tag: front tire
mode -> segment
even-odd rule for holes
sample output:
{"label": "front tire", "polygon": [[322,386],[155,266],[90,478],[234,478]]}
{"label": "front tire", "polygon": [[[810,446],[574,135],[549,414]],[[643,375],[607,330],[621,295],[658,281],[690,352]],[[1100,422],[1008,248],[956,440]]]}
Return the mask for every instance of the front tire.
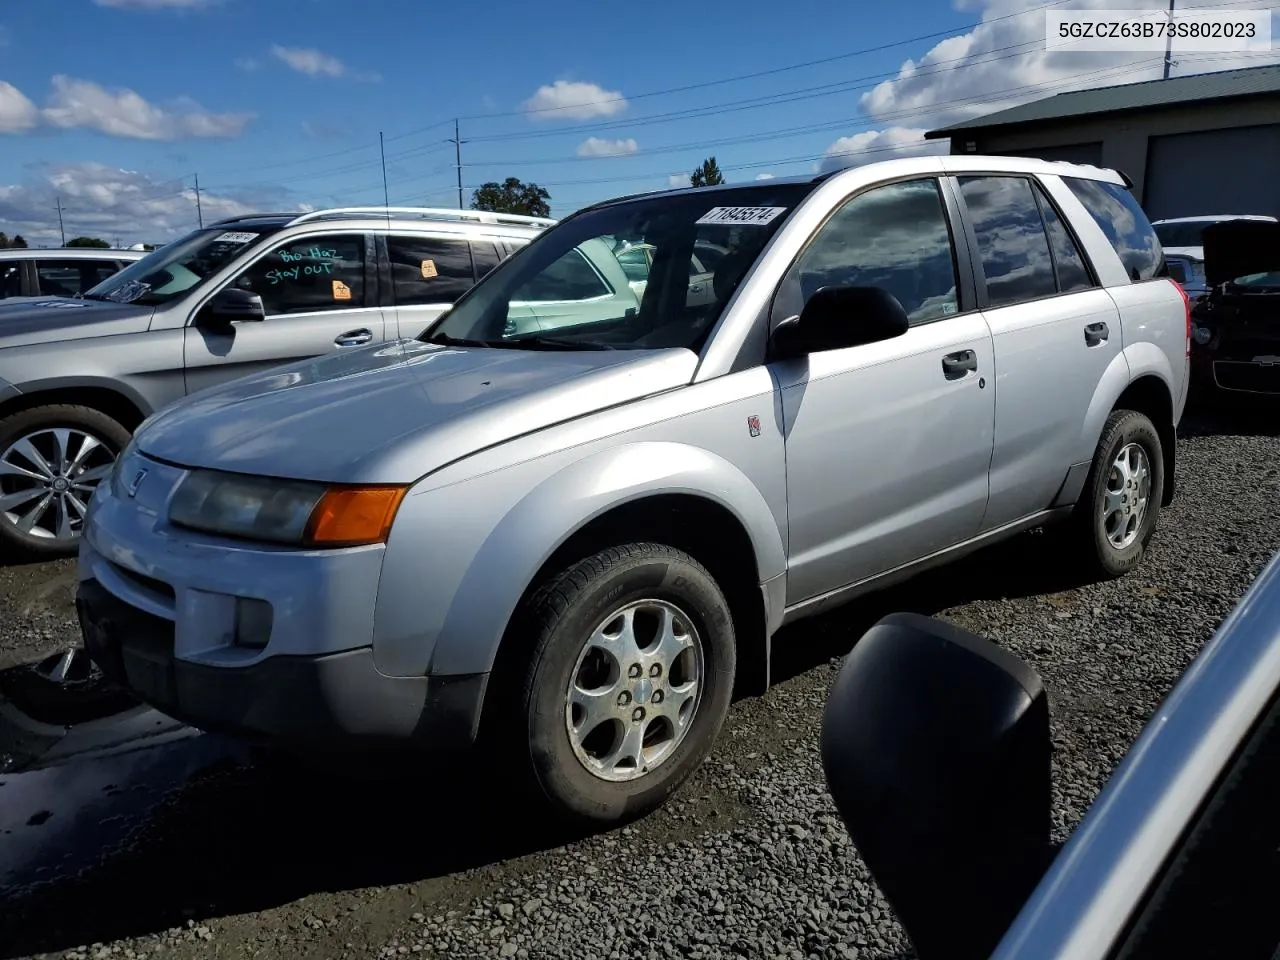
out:
{"label": "front tire", "polygon": [[1106,421],[1083,492],[1072,519],[1076,542],[1084,563],[1094,575],[1107,579],[1120,578],[1139,564],[1154,532],[1161,508],[1165,482],[1162,443],[1156,428],[1148,417],[1133,410],[1115,410]]}
{"label": "front tire", "polygon": [[6,558],[26,562],[55,560],[76,555],[87,503],[97,485],[108,476],[115,460],[130,441],[130,432],[114,419],[94,409],[78,405],[59,404],[27,409],[0,420],[0,550]]}
{"label": "front tire", "polygon": [[601,826],[637,819],[660,806],[707,757],[729,711],[736,667],[735,637],[730,609],[721,588],[703,566],[683,551],[659,544],[632,544],[611,548],[576,563],[544,582],[524,604],[517,623],[531,642],[511,725],[515,748],[532,784],[558,815],[581,825]]}

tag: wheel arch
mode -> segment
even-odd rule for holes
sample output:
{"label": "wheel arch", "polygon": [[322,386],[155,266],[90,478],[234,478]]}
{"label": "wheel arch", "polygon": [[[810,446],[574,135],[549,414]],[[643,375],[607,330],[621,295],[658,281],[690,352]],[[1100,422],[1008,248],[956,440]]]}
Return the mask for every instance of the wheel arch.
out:
{"label": "wheel arch", "polygon": [[1134,379],[1118,397],[1112,409],[1129,409],[1143,414],[1151,420],[1161,441],[1164,484],[1161,505],[1168,506],[1174,499],[1176,483],[1176,430],[1173,420],[1174,405],[1172,391],[1165,379],[1154,373],[1146,373]]}
{"label": "wheel arch", "polygon": [[0,419],[35,408],[57,405],[76,405],[94,409],[112,418],[132,433],[152,411],[138,394],[117,382],[79,379],[71,380],[56,379],[24,384],[17,393],[0,401]]}
{"label": "wheel arch", "polygon": [[706,566],[723,589],[734,613],[743,685],[762,687],[767,678],[768,627],[782,612],[771,609],[760,583],[785,573],[786,559],[779,523],[759,489],[733,464],[706,450],[679,443],[641,442],[603,450],[551,474],[531,489],[495,524],[474,556],[452,597],[431,656],[431,675],[501,670],[518,651],[518,611],[544,577],[604,548],[628,542],[658,542],[685,550]]}

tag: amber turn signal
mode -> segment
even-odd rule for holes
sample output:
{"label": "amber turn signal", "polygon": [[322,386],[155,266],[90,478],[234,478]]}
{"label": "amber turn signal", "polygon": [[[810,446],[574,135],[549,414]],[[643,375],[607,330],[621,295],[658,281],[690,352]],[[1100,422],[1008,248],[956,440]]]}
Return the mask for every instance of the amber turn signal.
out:
{"label": "amber turn signal", "polygon": [[407,490],[404,486],[369,486],[365,487],[336,487],[327,491],[311,513],[306,529],[305,542],[310,545],[329,547],[353,546],[384,542],[387,538],[397,510]]}

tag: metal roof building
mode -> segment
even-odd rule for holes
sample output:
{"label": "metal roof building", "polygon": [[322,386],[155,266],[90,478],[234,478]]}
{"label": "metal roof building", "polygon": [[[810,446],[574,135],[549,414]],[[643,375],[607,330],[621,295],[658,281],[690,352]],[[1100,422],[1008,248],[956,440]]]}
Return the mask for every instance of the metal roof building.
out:
{"label": "metal roof building", "polygon": [[1280,216],[1280,67],[1271,65],[1064,93],[926,133],[926,139],[951,138],[950,152],[1026,156],[1086,163],[1121,169],[1133,179],[1135,191],[1152,219],[1183,216],[1256,213]]}

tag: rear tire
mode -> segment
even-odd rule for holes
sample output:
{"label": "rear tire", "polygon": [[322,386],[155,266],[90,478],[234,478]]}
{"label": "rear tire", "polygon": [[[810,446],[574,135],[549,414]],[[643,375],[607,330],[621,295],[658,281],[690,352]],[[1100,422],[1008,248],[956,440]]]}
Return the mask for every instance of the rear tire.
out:
{"label": "rear tire", "polygon": [[[534,791],[561,817],[580,826],[603,826],[636,819],[659,807],[707,757],[728,714],[737,660],[731,610],[718,584],[701,564],[684,552],[665,545],[641,543],[610,548],[578,562],[542,582],[519,611],[510,640],[527,652],[512,659],[507,683],[499,682],[490,689],[498,731]],[[506,710],[501,699],[513,700]]]}
{"label": "rear tire", "polygon": [[102,412],[79,405],[57,404],[24,410],[0,420],[0,551],[6,560],[25,562],[47,561],[76,556],[83,522],[83,511],[94,488],[107,476],[113,463],[131,439],[129,430]]}
{"label": "rear tire", "polygon": [[1165,483],[1162,444],[1156,428],[1146,415],[1130,410],[1116,410],[1107,419],[1082,493],[1071,518],[1072,535],[1082,561],[1094,576],[1104,579],[1113,579],[1123,576],[1139,564],[1154,532],[1160,512]]}

